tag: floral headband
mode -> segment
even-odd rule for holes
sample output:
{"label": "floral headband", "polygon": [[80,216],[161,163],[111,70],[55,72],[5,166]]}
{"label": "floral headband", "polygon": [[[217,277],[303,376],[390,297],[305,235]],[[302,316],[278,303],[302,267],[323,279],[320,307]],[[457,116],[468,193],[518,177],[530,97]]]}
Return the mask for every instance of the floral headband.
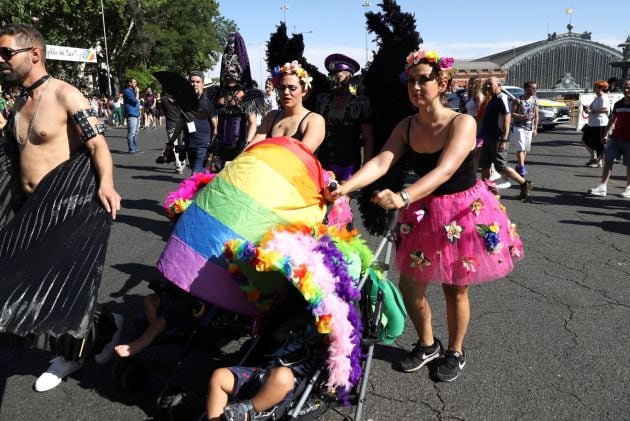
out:
{"label": "floral headband", "polygon": [[278,66],[275,67],[272,72],[272,82],[274,86],[279,86],[281,77],[286,74],[292,75],[296,75],[304,84],[306,89],[310,89],[313,78],[309,76],[306,70],[295,60],[290,63],[285,63],[282,67]]}
{"label": "floral headband", "polygon": [[450,57],[441,57],[434,51],[427,51],[422,49],[417,51],[411,52],[406,58],[405,70],[405,74],[408,74],[410,67],[417,64],[424,59],[430,63],[438,63],[440,70],[444,71],[448,71],[453,70],[454,58]]}

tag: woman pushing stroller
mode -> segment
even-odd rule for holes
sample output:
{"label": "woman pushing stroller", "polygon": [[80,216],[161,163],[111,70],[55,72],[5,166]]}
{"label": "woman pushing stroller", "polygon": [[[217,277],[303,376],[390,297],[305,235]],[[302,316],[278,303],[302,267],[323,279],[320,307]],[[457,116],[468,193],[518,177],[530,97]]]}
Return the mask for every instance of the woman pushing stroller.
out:
{"label": "woman pushing stroller", "polygon": [[[523,257],[522,246],[514,225],[509,220],[504,208],[486,186],[476,178],[474,159],[476,125],[472,117],[454,112],[443,105],[443,100],[451,81],[452,58],[438,56],[436,52],[420,50],[410,53],[406,60],[405,73],[409,99],[420,111],[398,123],[380,153],[366,164],[351,178],[335,191],[333,195],[345,195],[370,184],[385,174],[397,160],[406,154],[419,179],[400,192],[394,192],[388,189],[375,193],[371,201],[385,209],[400,209],[400,239],[396,259],[401,276],[399,285],[408,312],[419,337],[414,349],[400,361],[400,368],[406,372],[416,371],[431,361],[439,358],[431,377],[441,381],[454,381],[466,364],[463,343],[470,316],[468,293],[469,285],[502,278],[512,271],[514,261]],[[429,282],[441,283],[446,302],[449,342],[445,352],[440,341],[434,337],[431,320],[431,309],[424,292]]]}

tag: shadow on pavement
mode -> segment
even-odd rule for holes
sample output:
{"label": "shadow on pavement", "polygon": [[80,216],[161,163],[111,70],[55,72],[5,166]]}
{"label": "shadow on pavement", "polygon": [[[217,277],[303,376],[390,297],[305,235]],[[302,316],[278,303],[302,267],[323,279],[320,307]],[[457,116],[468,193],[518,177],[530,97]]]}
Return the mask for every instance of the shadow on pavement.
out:
{"label": "shadow on pavement", "polygon": [[146,232],[151,232],[160,237],[165,242],[168,238],[172,227],[164,220],[159,220],[147,219],[149,218],[122,214],[118,214],[116,218],[116,223],[121,224],[125,224],[139,229]]}
{"label": "shadow on pavement", "polygon": [[156,267],[137,263],[125,263],[123,264],[117,264],[110,266],[113,268],[125,274],[129,275],[129,277],[123,286],[118,291],[110,293],[110,297],[114,298],[125,297],[128,292],[143,282],[148,282],[156,280],[162,280],[163,276]]}

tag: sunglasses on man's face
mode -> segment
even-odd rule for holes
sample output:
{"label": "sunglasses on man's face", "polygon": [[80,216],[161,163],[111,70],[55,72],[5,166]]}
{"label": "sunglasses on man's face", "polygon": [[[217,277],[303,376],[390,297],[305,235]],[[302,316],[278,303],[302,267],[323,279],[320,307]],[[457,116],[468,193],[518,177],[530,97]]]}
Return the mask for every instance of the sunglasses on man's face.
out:
{"label": "sunglasses on man's face", "polygon": [[0,47],[0,56],[4,61],[8,61],[15,55],[19,53],[29,51],[33,49],[33,47],[30,47],[18,49],[14,49],[7,47]]}

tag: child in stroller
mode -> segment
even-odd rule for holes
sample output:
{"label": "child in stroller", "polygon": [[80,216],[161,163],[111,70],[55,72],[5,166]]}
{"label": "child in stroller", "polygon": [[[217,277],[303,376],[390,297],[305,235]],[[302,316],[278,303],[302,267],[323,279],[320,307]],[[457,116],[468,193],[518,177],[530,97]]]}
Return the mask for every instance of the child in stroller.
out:
{"label": "child in stroller", "polygon": [[[209,382],[209,393],[207,401],[207,419],[212,420],[223,419],[233,421],[253,420],[256,415],[288,402],[294,397],[294,392],[300,383],[325,361],[326,353],[326,346],[323,339],[324,335],[319,334],[312,323],[312,316],[305,301],[295,288],[289,286],[282,290],[283,298],[275,303],[271,311],[263,316],[262,341],[255,346],[265,355],[257,366],[234,366],[215,370]],[[228,399],[236,397],[241,401],[228,404]],[[274,348],[274,343],[276,350],[270,353],[263,350]]]}

